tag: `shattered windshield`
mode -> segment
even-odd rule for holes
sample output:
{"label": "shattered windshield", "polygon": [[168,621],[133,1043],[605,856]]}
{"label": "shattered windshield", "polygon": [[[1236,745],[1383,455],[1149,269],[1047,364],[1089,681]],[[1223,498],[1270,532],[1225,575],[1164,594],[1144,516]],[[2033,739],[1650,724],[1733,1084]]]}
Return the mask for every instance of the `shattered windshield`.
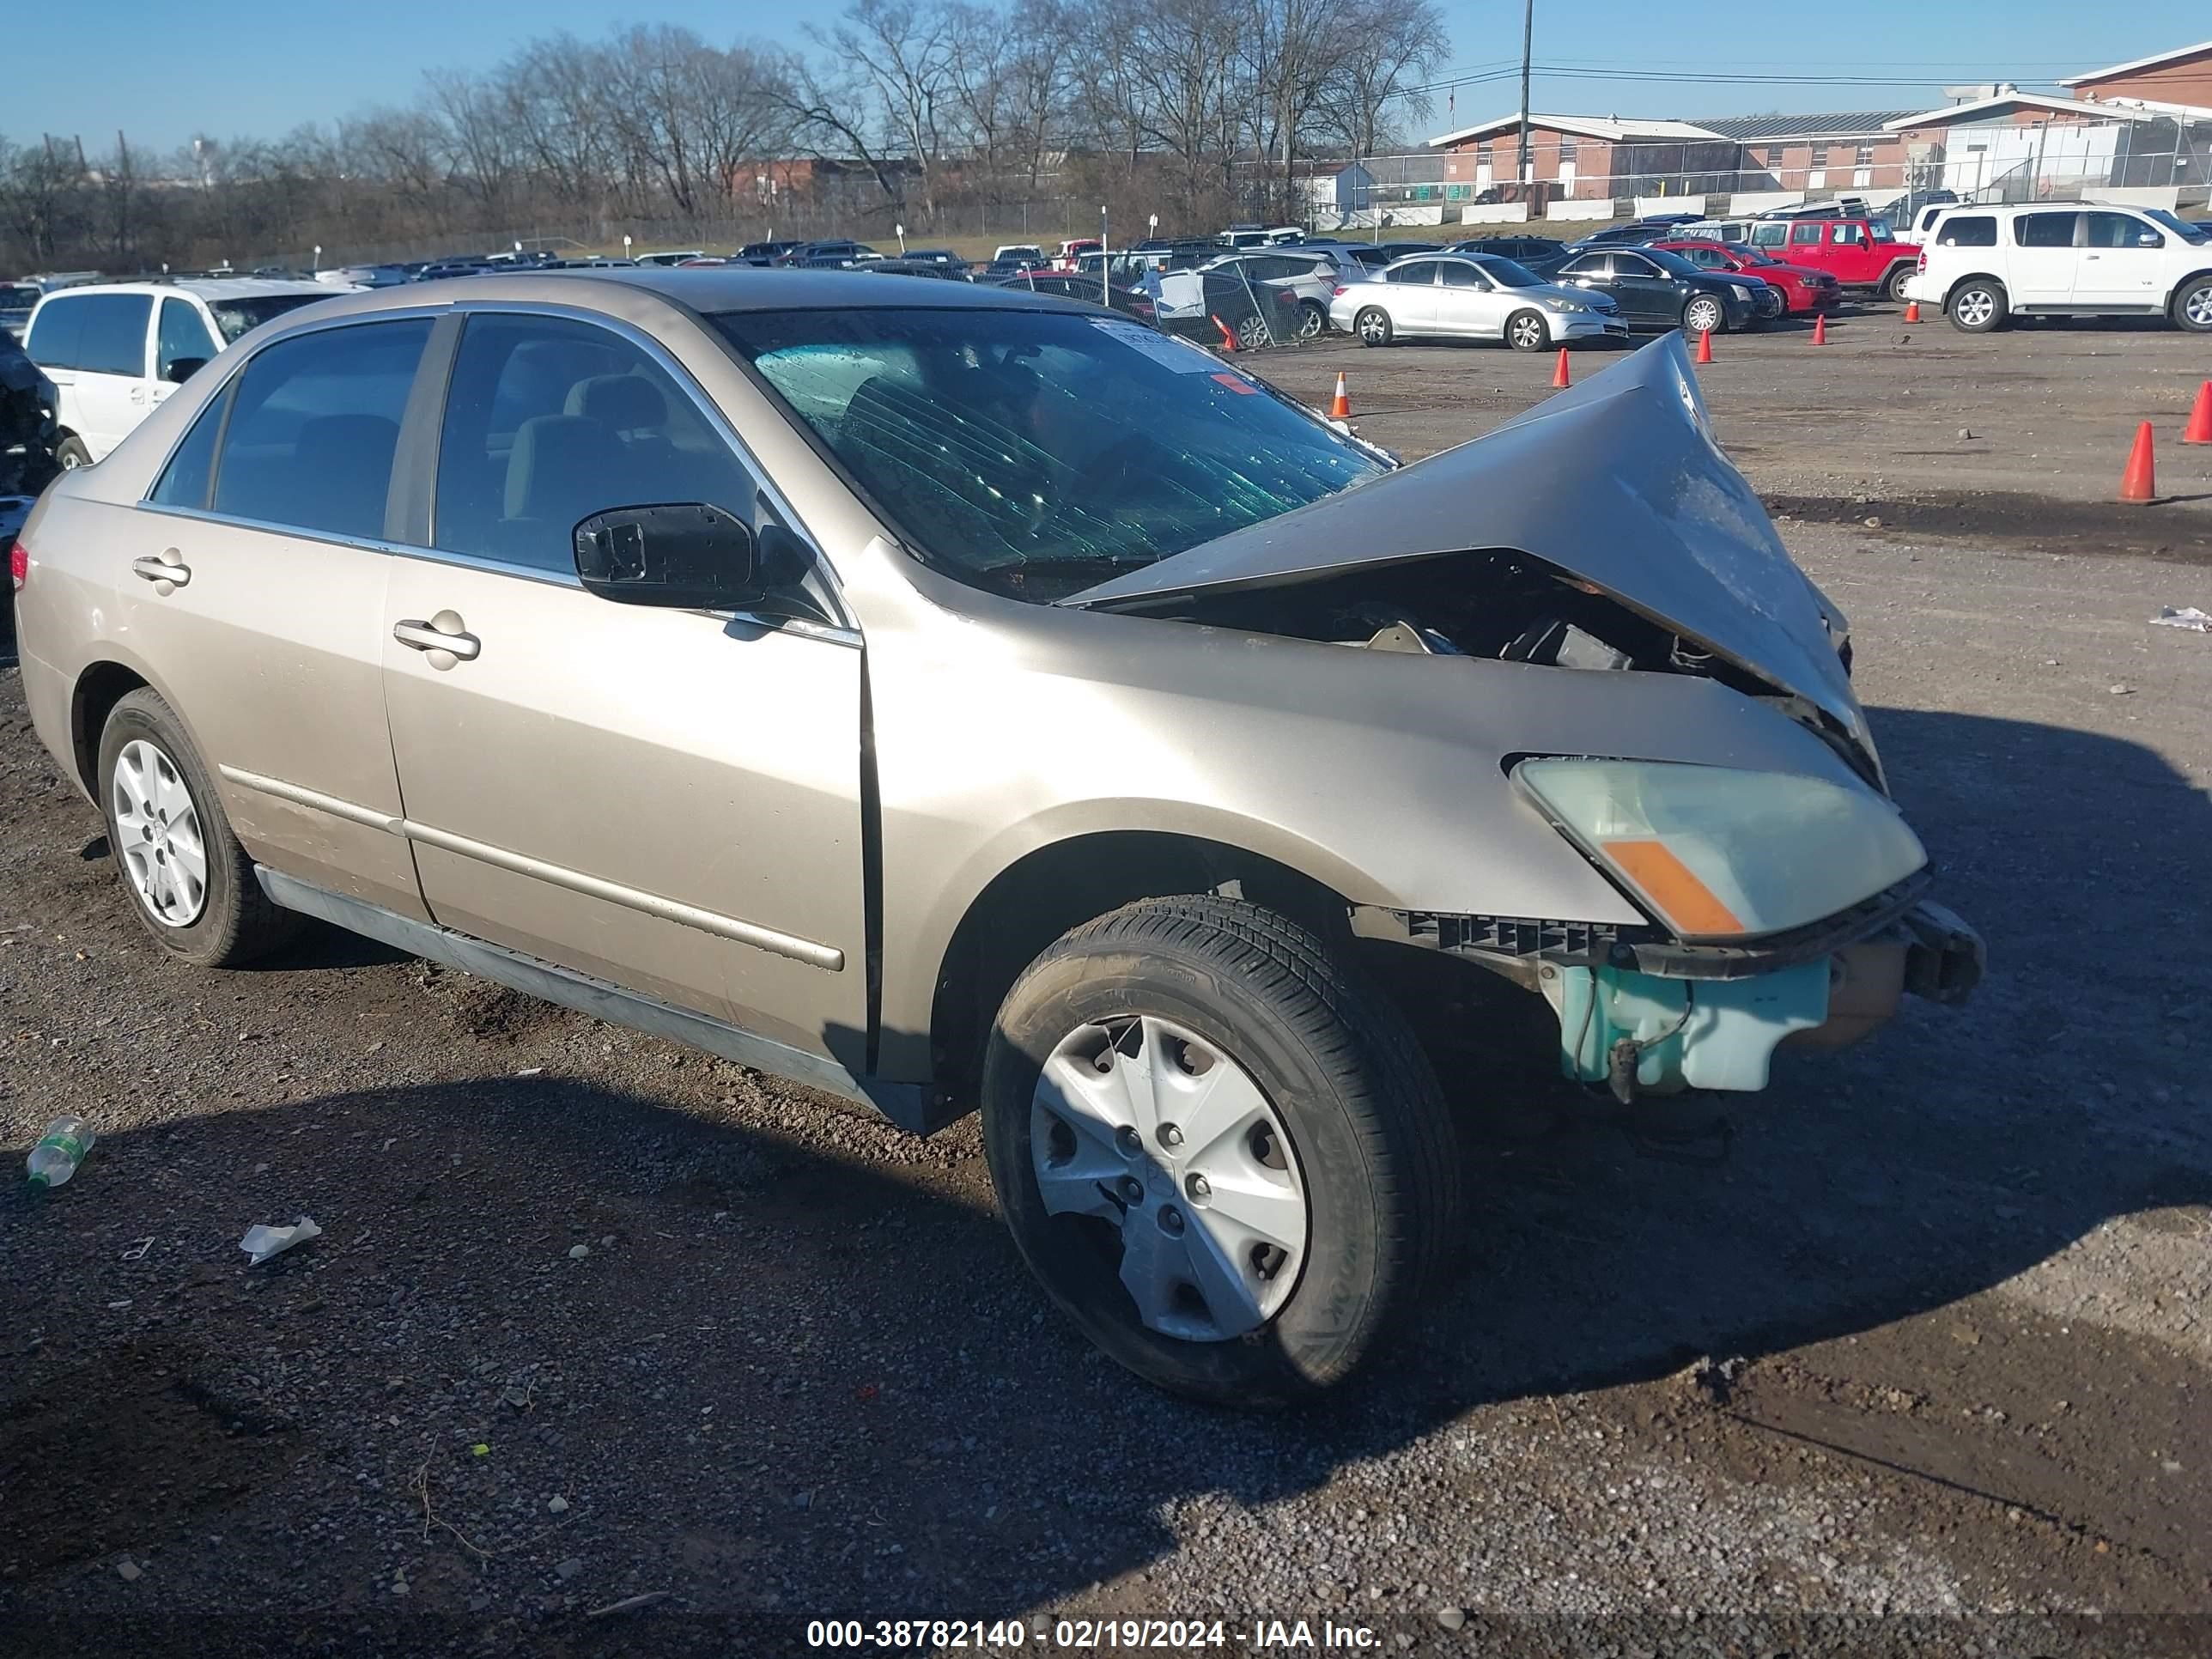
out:
{"label": "shattered windshield", "polygon": [[234,342],[250,329],[280,314],[331,295],[325,294],[285,294],[209,301],[210,307],[222,331],[225,344]]}
{"label": "shattered windshield", "polygon": [[730,313],[712,319],[924,561],[973,586],[1045,603],[1356,485],[1385,471],[1384,461],[1200,349],[1126,319],[1046,310],[873,308]]}

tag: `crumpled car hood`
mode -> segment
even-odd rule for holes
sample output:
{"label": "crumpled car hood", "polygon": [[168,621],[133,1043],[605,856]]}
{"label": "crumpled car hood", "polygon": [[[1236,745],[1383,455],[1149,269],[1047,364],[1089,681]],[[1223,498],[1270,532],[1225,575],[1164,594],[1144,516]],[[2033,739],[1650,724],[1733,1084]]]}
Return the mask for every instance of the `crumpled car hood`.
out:
{"label": "crumpled car hood", "polygon": [[1760,501],[1716,444],[1681,337],[1672,333],[1481,437],[1300,509],[1226,535],[1060,601],[1066,607],[1155,611],[1161,598],[1287,584],[1358,568],[1465,551],[1511,550],[1545,561],[1821,710],[1864,744],[1865,721],[1829,631],[1842,620],[1790,559]]}

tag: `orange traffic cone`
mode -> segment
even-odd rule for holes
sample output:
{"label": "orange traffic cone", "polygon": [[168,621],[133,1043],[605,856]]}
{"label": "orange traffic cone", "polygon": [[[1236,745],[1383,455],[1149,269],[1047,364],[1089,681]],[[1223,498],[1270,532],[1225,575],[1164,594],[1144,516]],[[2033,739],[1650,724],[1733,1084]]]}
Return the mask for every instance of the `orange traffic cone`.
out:
{"label": "orange traffic cone", "polygon": [[1563,346],[1559,350],[1553,385],[1553,389],[1565,389],[1571,386],[1568,349]]}
{"label": "orange traffic cone", "polygon": [[1703,329],[1700,332],[1698,343],[1694,361],[1698,364],[1711,364],[1713,361],[1711,331]]}
{"label": "orange traffic cone", "polygon": [[1216,313],[1210,317],[1220,333],[1224,349],[1232,353],[1239,349],[1237,337]]}
{"label": "orange traffic cone", "polygon": [[1903,321],[1907,325],[1918,324],[1922,319],[1919,304],[1916,299],[1907,301]]}
{"label": "orange traffic cone", "polygon": [[2191,445],[2212,445],[2212,380],[2207,380],[2201,385],[2191,415],[2181,441]]}
{"label": "orange traffic cone", "polygon": [[2124,503],[2149,503],[2156,499],[2154,450],[2154,429],[2151,422],[2143,421],[2139,427],[2121,482],[2118,500]]}
{"label": "orange traffic cone", "polygon": [[1349,420],[1352,411],[1348,398],[1345,374],[1340,370],[1337,376],[1334,393],[1329,410],[1330,419],[1337,420]]}
{"label": "orange traffic cone", "polygon": [[1824,346],[1826,343],[1826,318],[1824,313],[1816,317],[1815,327],[1810,343],[1815,346]]}

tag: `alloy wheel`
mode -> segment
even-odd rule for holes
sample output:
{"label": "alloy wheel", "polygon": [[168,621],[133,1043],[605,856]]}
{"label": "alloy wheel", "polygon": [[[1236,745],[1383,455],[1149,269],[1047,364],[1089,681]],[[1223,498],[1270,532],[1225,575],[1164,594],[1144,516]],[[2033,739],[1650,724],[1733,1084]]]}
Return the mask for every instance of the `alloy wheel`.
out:
{"label": "alloy wheel", "polygon": [[1685,319],[1691,331],[1718,331],[1722,319],[1720,308],[1716,301],[1707,299],[1692,301]]}
{"label": "alloy wheel", "polygon": [[1357,320],[1358,331],[1364,343],[1371,346],[1378,346],[1389,343],[1389,331],[1386,315],[1377,307],[1370,307],[1360,313]]}
{"label": "alloy wheel", "polygon": [[1260,1329],[1282,1309],[1296,1285],[1310,1239],[1309,1206],[1298,1164],[1282,1119],[1248,1071],[1217,1044],[1164,1018],[1146,1015],[1109,1024],[1083,1024],[1060,1041],[1040,1072],[1031,1105],[1030,1154],[1038,1192],[1047,1212],[1101,1221],[1119,1241],[1121,1279],[1144,1326],[1164,1334],[1192,1341],[1224,1341]]}
{"label": "alloy wheel", "polygon": [[1985,289],[1973,289],[1960,295],[1957,302],[1957,313],[1960,322],[1971,328],[1984,326],[1993,319],[1996,301],[1993,295]]}
{"label": "alloy wheel", "polygon": [[2212,330],[2212,285],[2199,288],[2189,295],[2184,305],[2184,313],[2190,324],[2196,328]]}
{"label": "alloy wheel", "polygon": [[113,850],[123,861],[129,882],[147,913],[164,926],[183,929],[197,921],[206,905],[208,861],[198,813],[179,770],[172,758],[150,742],[142,738],[131,741],[118,757],[111,784],[117,844]]}
{"label": "alloy wheel", "polygon": [[1534,317],[1523,317],[1516,319],[1513,325],[1510,343],[1516,349],[1528,350],[1536,349],[1544,343],[1542,324]]}
{"label": "alloy wheel", "polygon": [[1309,304],[1301,307],[1301,318],[1298,333],[1300,339],[1316,338],[1323,332],[1327,325],[1327,314],[1316,305]]}

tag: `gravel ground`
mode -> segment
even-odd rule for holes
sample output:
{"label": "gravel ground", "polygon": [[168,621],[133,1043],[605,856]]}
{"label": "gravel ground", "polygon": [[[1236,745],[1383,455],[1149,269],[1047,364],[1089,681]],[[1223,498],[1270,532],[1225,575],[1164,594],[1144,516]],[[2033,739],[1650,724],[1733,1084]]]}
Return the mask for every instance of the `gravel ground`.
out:
{"label": "gravel ground", "polygon": [[[1861,687],[1899,795],[1943,869],[1942,896],[1989,935],[1990,977],[1963,1011],[1917,1006],[1859,1049],[1781,1060],[1770,1092],[1668,1117],[1656,1140],[1520,1064],[1455,1066],[1480,1193],[1473,1271],[1365,1389],[1321,1411],[1257,1420],[1181,1406],[1127,1382],[1049,1314],[997,1225],[972,1121],[922,1143],[762,1076],[328,934],[263,970],[208,976],[157,960],[124,908],[94,818],[31,738],[12,668],[0,674],[0,1127],[18,1148],[60,1110],[93,1116],[103,1138],[69,1188],[0,1200],[0,1651],[179,1653],[794,1652],[810,1618],[1012,1620],[1050,1649],[1060,1618],[1219,1619],[1228,1650],[1354,1626],[1392,1652],[2203,1652],[2212,1639],[2211,1147],[2201,1053],[2212,972],[2197,955],[2212,837],[2212,640],[2145,625],[2160,604],[2212,605],[2201,501],[2131,512],[2102,505],[2134,408],[2177,426],[2203,348],[2171,335],[2074,329],[1862,348],[1851,326],[1819,356],[1790,337],[1725,341],[1707,382],[1723,434],[1771,498],[1793,498],[1792,551],[1854,617]],[[1252,362],[1310,398],[1350,364],[1362,429],[1413,454],[1464,438],[1541,395],[1550,362],[1437,348],[1372,353],[1332,344]],[[1965,504],[1945,536],[1856,512],[1862,477],[1897,499]],[[307,1212],[325,1236],[258,1269],[241,1267],[240,1233]],[[2068,459],[2037,484],[2007,439],[1962,458],[1953,429],[1984,423]],[[1971,515],[1996,491],[2051,503],[2033,532]],[[2168,446],[2162,484],[2212,495],[2212,459]]]}

